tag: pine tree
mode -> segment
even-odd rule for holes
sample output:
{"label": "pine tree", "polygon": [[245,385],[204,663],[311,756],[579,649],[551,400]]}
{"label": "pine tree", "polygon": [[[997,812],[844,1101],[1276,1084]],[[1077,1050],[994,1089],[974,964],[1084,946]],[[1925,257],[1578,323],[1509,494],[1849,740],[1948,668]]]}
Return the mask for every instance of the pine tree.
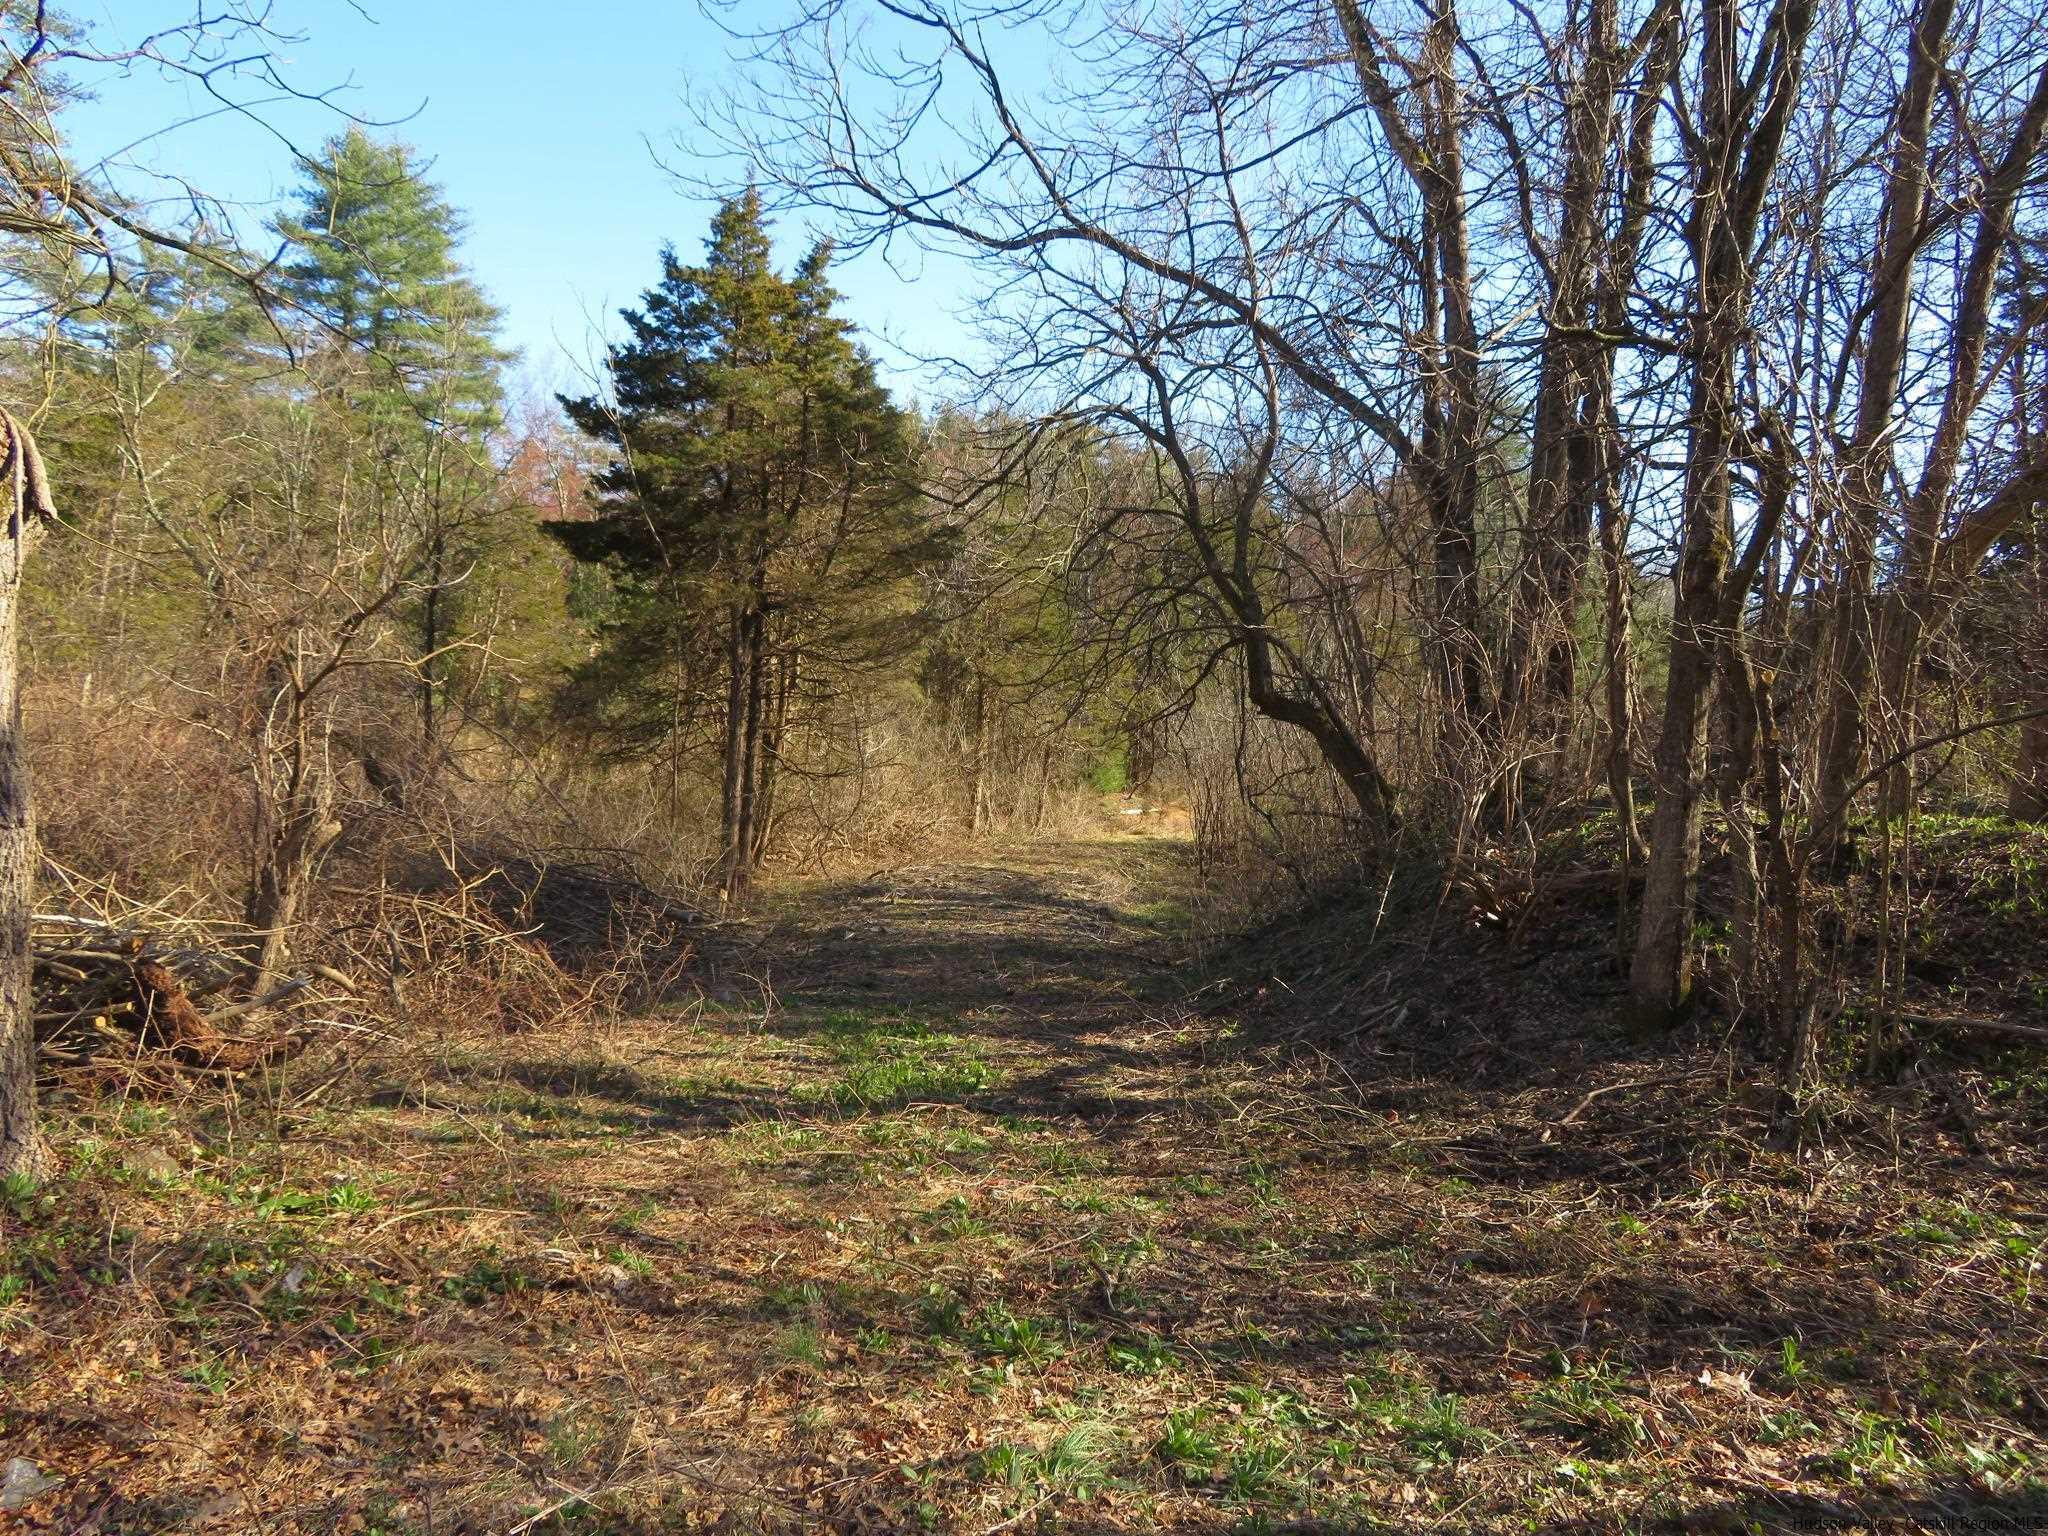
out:
{"label": "pine tree", "polygon": [[473,436],[497,424],[503,412],[498,370],[507,357],[492,341],[500,316],[455,259],[464,228],[460,216],[416,165],[414,152],[402,143],[380,143],[354,125],[302,163],[303,182],[293,196],[298,212],[279,218],[276,231],[295,248],[279,287],[294,306],[320,323],[337,349],[361,364],[361,377],[350,382],[351,404],[385,418]]}
{"label": "pine tree", "polygon": [[712,726],[721,749],[721,877],[731,897],[743,890],[771,836],[778,773],[804,702],[824,697],[835,680],[904,650],[918,621],[906,577],[943,551],[944,540],[923,515],[914,486],[911,421],[893,404],[834,306],[828,245],[813,248],[790,279],[777,274],[759,198],[751,190],[719,208],[701,266],[685,266],[666,249],[661,280],[625,318],[630,338],[610,353],[611,398],[563,399],[572,421],[611,451],[611,464],[594,479],[595,517],[549,528],[579,561],[601,562],[612,572],[617,600],[598,655],[577,677],[575,691],[624,751],[677,753],[689,732]]}
{"label": "pine tree", "polygon": [[380,142],[353,126],[303,163],[296,213],[278,220],[277,231],[294,246],[280,289],[325,334],[317,375],[361,427],[372,496],[366,515],[410,523],[421,564],[417,595],[403,610],[413,631],[423,736],[431,744],[437,737],[439,700],[450,679],[446,648],[463,627],[468,577],[513,530],[497,527],[496,474],[485,440],[503,421],[502,367],[510,358],[494,341],[500,316],[457,262],[462,218],[422,173],[409,146]]}

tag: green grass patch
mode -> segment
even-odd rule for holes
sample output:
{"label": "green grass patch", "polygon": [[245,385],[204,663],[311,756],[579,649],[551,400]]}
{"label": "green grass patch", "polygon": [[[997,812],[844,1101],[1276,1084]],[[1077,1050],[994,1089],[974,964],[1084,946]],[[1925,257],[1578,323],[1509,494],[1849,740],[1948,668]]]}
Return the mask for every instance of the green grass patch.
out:
{"label": "green grass patch", "polygon": [[1104,1426],[1086,1420],[1074,1423],[1040,1447],[1004,1442],[982,1453],[979,1466],[982,1475],[1005,1486],[1025,1504],[1055,1496],[1085,1500],[1101,1490],[1109,1482],[1117,1441]]}
{"label": "green grass patch", "polygon": [[870,1015],[853,1009],[827,1013],[818,1023],[816,1035],[840,1069],[835,1082],[809,1092],[850,1113],[893,1109],[912,1102],[958,1102],[995,1084],[998,1076],[979,1044],[911,1017]]}

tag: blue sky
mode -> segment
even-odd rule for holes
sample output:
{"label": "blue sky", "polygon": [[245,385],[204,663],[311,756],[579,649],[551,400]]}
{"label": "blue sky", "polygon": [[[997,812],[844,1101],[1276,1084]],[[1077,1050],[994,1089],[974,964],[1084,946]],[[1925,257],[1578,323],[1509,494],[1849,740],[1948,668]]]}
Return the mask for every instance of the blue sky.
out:
{"label": "blue sky", "polygon": [[[541,0],[476,5],[446,0],[278,0],[273,24],[302,38],[279,49],[281,72],[300,90],[340,89],[336,101],[370,120],[406,119],[383,131],[414,144],[432,160],[431,176],[469,220],[464,260],[506,315],[506,340],[525,354],[525,372],[541,388],[570,387],[617,327],[614,313],[654,281],[659,245],[672,240],[688,260],[698,249],[711,207],[688,196],[655,160],[691,167],[694,156],[674,138],[687,125],[683,90],[715,90],[730,69],[728,40],[686,0],[610,0],[579,7]],[[212,114],[218,105],[197,86],[139,69],[124,79],[102,74],[87,81],[99,96],[67,115],[74,148],[86,162],[111,155],[110,177],[128,195],[177,200],[176,176],[227,204],[251,239],[295,178],[287,138],[309,148],[344,125],[331,110],[283,99],[259,107],[273,133],[240,116]],[[853,317],[903,393],[918,393],[919,377],[892,341],[923,351],[961,345],[955,315],[968,292],[957,265],[936,261],[909,283],[872,257],[843,264],[837,277]],[[191,15],[189,0],[78,0],[69,12],[110,43]],[[810,231],[787,220],[777,233],[789,260],[808,242]]]}

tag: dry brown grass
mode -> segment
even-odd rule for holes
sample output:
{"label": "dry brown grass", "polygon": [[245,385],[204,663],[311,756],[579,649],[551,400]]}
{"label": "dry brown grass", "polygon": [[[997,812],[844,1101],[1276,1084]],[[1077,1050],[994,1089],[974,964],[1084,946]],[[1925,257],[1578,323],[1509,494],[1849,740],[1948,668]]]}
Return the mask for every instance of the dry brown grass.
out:
{"label": "dry brown grass", "polygon": [[438,1009],[432,1025],[318,1048],[240,1083],[150,1101],[116,1090],[55,1105],[63,1174],[0,1208],[10,1285],[0,1330],[0,1445],[63,1480],[19,1518],[25,1529],[424,1532],[767,1530],[1927,1530],[2036,1528],[2043,1429],[2042,1212],[2032,1153],[2007,1144],[1983,1161],[1901,1100],[1804,1158],[1772,1149],[1750,1069],[1711,1048],[1661,1058],[1580,1021],[1499,1015],[1417,1034],[1355,989],[1321,994],[1322,1035],[1278,1041],[1273,994],[1202,1014],[1187,1004],[1185,846],[1122,837],[776,889],[756,920],[710,934],[691,974],[703,990],[636,1017],[584,1010],[521,1024]]}

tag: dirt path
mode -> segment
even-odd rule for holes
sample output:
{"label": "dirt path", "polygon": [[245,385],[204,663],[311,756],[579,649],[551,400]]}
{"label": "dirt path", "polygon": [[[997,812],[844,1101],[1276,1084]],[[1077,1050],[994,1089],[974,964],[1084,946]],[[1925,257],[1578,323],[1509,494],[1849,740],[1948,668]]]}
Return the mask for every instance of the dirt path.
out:
{"label": "dirt path", "polygon": [[1450,1054],[1428,1070],[1371,1041],[1335,1065],[1282,1053],[1186,1006],[1183,846],[1135,840],[1053,847],[783,890],[715,952],[706,996],[653,1017],[509,1034],[487,1024],[397,1044],[335,1090],[273,1084],[270,1104],[82,1107],[60,1133],[71,1171],[50,1198],[13,1197],[0,1304],[0,1446],[65,1479],[29,1529],[350,1533],[958,1532],[1724,1530],[2036,1530],[2027,1479],[2041,1449],[2039,1235],[1938,1200],[1888,1166],[1806,1171],[1719,1143],[1713,1114],[1656,1144],[1618,1092],[1567,1126],[1570,1051]]}
{"label": "dirt path", "polygon": [[1145,1112],[1162,1079],[1173,1079],[1185,1054],[1171,1047],[1181,992],[1187,845],[1176,840],[1134,839],[1028,846],[1008,851],[1002,861],[891,868],[863,881],[825,883],[782,890],[772,915],[753,929],[743,976],[726,967],[726,995],[738,1001],[767,984],[785,1028],[801,1034],[821,1013],[880,1012],[942,1024],[987,1059],[998,1084],[981,1106],[1106,1127]]}

